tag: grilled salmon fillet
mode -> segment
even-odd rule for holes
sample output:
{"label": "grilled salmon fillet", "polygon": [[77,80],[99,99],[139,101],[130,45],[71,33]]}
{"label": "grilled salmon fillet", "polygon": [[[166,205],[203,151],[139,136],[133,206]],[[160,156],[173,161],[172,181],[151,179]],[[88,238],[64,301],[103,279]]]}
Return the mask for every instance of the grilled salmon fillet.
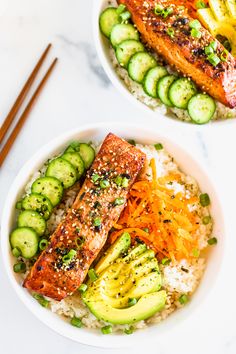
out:
{"label": "grilled salmon fillet", "polygon": [[[145,155],[139,150],[122,139],[110,133],[105,139],[87,175],[84,183],[70,210],[52,235],[48,246],[39,257],[24,282],[23,286],[31,290],[59,301],[71,294],[79,287],[85,278],[91,264],[95,259],[107,240],[108,233],[118,218],[125,205],[128,192],[145,162]],[[73,256],[68,262],[68,254]]]}
{"label": "grilled salmon fillet", "polygon": [[[231,108],[236,107],[236,59],[229,53],[225,61],[221,61],[216,67],[208,61],[205,49],[211,42],[216,41],[217,45],[216,53],[220,59],[224,50],[224,46],[218,41],[202,26],[200,30],[201,34],[201,38],[196,38],[191,35],[191,29],[189,24],[193,19],[190,15],[189,9],[184,6],[178,6],[185,3],[184,1],[154,0],[118,0],[118,2],[125,5],[130,12],[134,23],[141,34],[143,41],[153,50],[164,58],[164,60],[176,70],[180,72],[185,76],[190,77],[203,91],[208,93],[218,101]],[[163,8],[171,7],[174,11],[166,17],[154,13],[156,3],[165,7]]]}

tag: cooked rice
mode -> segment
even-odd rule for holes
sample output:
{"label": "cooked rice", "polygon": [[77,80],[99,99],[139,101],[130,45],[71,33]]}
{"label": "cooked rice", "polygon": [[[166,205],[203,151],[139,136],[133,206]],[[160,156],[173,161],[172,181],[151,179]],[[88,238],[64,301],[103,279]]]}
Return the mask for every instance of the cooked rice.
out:
{"label": "cooked rice", "polygon": [[[182,121],[191,122],[191,119],[186,110],[181,109],[173,107],[167,107],[158,99],[153,98],[147,95],[143,89],[141,84],[135,82],[128,76],[128,71],[121,66],[120,65],[117,60],[114,49],[111,45],[109,51],[109,56],[116,73],[136,99],[144,104],[152,110],[163,115],[170,116],[174,118]],[[216,111],[212,119],[213,120],[222,120],[227,119],[236,118],[236,108],[231,109],[216,101]],[[163,63],[163,59],[156,54],[157,53],[150,53],[154,56],[159,63]],[[117,2],[115,0],[109,1],[111,0],[107,1],[107,6],[117,6]],[[170,66],[164,65],[170,74],[179,74],[173,70]]]}
{"label": "cooked rice", "polygon": [[[167,302],[165,308],[147,320],[138,322],[132,326],[136,329],[141,329],[152,323],[158,323],[166,318],[174,311],[182,306],[177,299],[184,293],[191,296],[198,286],[204,271],[205,265],[205,259],[202,257],[190,261],[184,260],[164,266],[160,264],[160,270],[163,277],[163,287],[167,293]],[[183,173],[178,167],[175,161],[164,149],[157,151],[154,146],[146,145],[138,145],[136,146],[145,153],[148,161],[142,173],[147,178],[151,178],[151,170],[148,162],[153,158],[155,158],[157,174],[158,177],[164,176],[172,172],[178,172],[181,176],[180,182],[174,182],[170,187],[175,195],[180,191],[188,197],[197,196],[201,193],[195,180],[190,176]],[[72,295],[59,302],[49,298],[51,311],[59,315],[68,320],[74,316],[81,318],[83,325],[88,328],[94,329],[103,327],[105,322],[97,319],[88,309],[81,299],[79,292],[77,292]],[[47,230],[48,234],[52,234],[65,215],[67,211],[72,205],[80,188],[80,183],[78,182],[71,188],[66,190],[62,201],[54,210],[50,218],[47,222]],[[211,234],[212,230],[212,222],[205,226],[202,221],[203,217],[210,214],[208,208],[204,208],[198,203],[191,206],[198,216],[199,227],[197,232],[199,243],[199,249],[202,250],[207,246],[207,241]],[[25,193],[29,192],[32,182],[45,172],[45,168],[41,168],[40,172],[36,172],[31,178],[25,189]],[[113,332],[124,330],[128,325],[113,325]],[[27,273],[23,276],[25,277],[32,266],[31,262],[27,262]]]}

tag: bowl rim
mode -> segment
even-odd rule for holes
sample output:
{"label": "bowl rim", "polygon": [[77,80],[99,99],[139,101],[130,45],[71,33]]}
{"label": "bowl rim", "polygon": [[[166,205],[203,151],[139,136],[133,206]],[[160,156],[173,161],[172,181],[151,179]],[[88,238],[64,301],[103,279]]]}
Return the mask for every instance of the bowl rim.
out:
{"label": "bowl rim", "polygon": [[[26,291],[19,284],[16,280],[11,266],[8,237],[4,237],[9,228],[7,224],[10,217],[16,196],[19,191],[18,185],[26,171],[29,177],[31,173],[36,171],[36,165],[42,165],[42,161],[46,161],[47,155],[52,154],[59,149],[76,135],[80,135],[91,130],[99,130],[108,133],[108,122],[101,122],[80,126],[82,127],[72,129],[56,137],[43,146],[25,163],[16,176],[12,184],[5,201],[1,221],[1,232],[2,230],[1,245],[2,257],[5,269],[9,280],[13,288],[20,299],[29,310],[42,322],[57,333],[67,338],[86,345],[107,348],[119,348],[136,346],[144,343],[146,339],[146,332],[144,329],[135,336],[135,344],[133,340],[134,336],[115,335],[108,337],[104,341],[104,336],[100,335],[95,335],[89,331],[84,332],[78,335],[78,330],[68,325],[68,329],[60,323],[64,323],[57,315],[39,306]],[[216,194],[214,198],[217,202],[222,224],[221,228],[222,232],[221,236],[224,240],[224,242],[221,246],[221,256],[219,269],[221,269],[225,246],[225,233],[224,215],[217,191],[211,177],[198,159],[190,154],[178,143],[172,138],[169,138],[167,133],[159,133],[155,130],[154,134],[161,140],[171,144],[196,164],[201,173],[212,185],[212,191]],[[148,128],[141,124],[118,122],[109,122],[109,126],[119,130],[126,131],[130,129],[137,129],[143,137],[143,139],[148,139],[147,134],[153,134],[153,128]],[[219,276],[220,270],[213,281],[213,285],[207,294],[203,296],[203,301],[207,298],[209,294],[213,289]],[[147,340],[150,342],[155,342],[162,340],[153,336]],[[192,309],[187,313],[187,317],[197,309],[195,304]],[[181,309],[181,313],[187,312],[189,304],[185,308]],[[160,333],[165,338],[167,331]],[[24,185],[28,182],[24,180]],[[185,318],[180,321],[184,322]],[[55,315],[57,318],[55,321]],[[155,328],[157,325],[153,325]]]}
{"label": "bowl rim", "polygon": [[177,127],[180,125],[186,129],[199,130],[205,130],[213,127],[212,126],[221,128],[222,125],[229,125],[236,124],[236,118],[222,119],[211,121],[206,124],[195,124],[190,122],[186,122],[178,119],[173,118],[158,111],[154,111],[143,103],[137,99],[133,95],[124,84],[122,84],[121,80],[118,76],[113,68],[111,68],[112,65],[109,61],[103,49],[103,38],[100,32],[99,27],[98,18],[104,3],[109,0],[93,0],[92,19],[93,34],[93,38],[95,45],[96,50],[102,66],[104,70],[112,84],[121,94],[123,96],[136,107],[142,110],[142,112],[148,114],[157,119],[157,122],[163,125]]}

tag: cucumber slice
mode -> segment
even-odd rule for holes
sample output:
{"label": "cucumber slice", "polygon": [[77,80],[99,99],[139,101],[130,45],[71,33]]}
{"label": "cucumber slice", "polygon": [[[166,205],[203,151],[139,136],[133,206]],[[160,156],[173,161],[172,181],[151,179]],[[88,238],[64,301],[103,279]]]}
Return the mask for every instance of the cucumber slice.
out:
{"label": "cucumber slice", "polygon": [[173,82],[174,83],[170,86],[169,93],[169,98],[173,105],[178,108],[185,109],[187,108],[189,100],[197,93],[197,89],[195,85],[190,79],[186,78],[180,78]]}
{"label": "cucumber slice", "polygon": [[148,70],[157,66],[157,62],[156,61],[151,55],[146,52],[141,52],[134,54],[131,58],[128,64],[128,73],[130,77],[130,78],[139,83],[142,83],[146,74]]}
{"label": "cucumber slice", "polygon": [[102,12],[99,19],[99,24],[101,32],[107,37],[109,38],[111,33],[112,29],[115,25],[120,23],[119,16],[118,12],[117,14],[117,9],[113,7],[109,7]]}
{"label": "cucumber slice", "polygon": [[129,39],[122,42],[117,46],[116,51],[116,57],[120,65],[126,68],[127,68],[129,60],[130,60],[131,56],[138,52],[140,52],[144,51],[144,47],[142,43],[136,40],[130,39]]}
{"label": "cucumber slice", "polygon": [[22,201],[22,208],[25,210],[32,210],[37,212],[41,215],[42,215],[45,220],[47,220],[50,216],[53,208],[51,203],[49,199],[46,197],[36,193],[32,193],[32,194],[26,196]]}
{"label": "cucumber slice", "polygon": [[44,234],[46,227],[46,223],[44,219],[40,214],[35,211],[31,210],[26,210],[21,212],[18,218],[18,227],[29,227],[35,230],[38,235],[41,236]]}
{"label": "cucumber slice", "polygon": [[80,179],[83,174],[85,169],[84,164],[84,162],[82,158],[79,153],[75,152],[66,152],[60,157],[62,158],[69,162],[73,165],[77,172],[77,179]]}
{"label": "cucumber slice", "polygon": [[79,153],[82,158],[84,162],[84,165],[85,169],[88,169],[91,165],[95,157],[95,152],[93,148],[89,145],[85,143],[81,143]]}
{"label": "cucumber slice", "polygon": [[31,187],[31,192],[40,194],[48,198],[53,206],[55,206],[61,201],[63,193],[63,188],[62,184],[57,178],[53,177],[42,177],[35,180]]}
{"label": "cucumber slice", "polygon": [[189,115],[194,122],[198,124],[204,124],[210,121],[214,114],[216,109],[216,104],[212,97],[206,94],[202,94],[201,93],[197,94],[191,98],[188,104],[188,111]]}
{"label": "cucumber slice", "polygon": [[76,170],[71,163],[67,161],[60,157],[58,157],[50,162],[47,168],[46,172],[46,176],[49,177],[54,177],[61,181],[62,184],[64,188],[68,188],[72,186],[76,181],[77,177],[77,173]]}
{"label": "cucumber slice", "polygon": [[158,97],[157,90],[157,84],[159,80],[163,77],[168,75],[168,71],[164,67],[160,66],[158,66],[149,70],[146,75],[144,79],[143,86],[144,91],[151,97],[156,98]]}
{"label": "cucumber slice", "polygon": [[176,79],[177,78],[173,75],[169,75],[160,79],[157,85],[157,89],[158,95],[161,101],[167,106],[173,107],[173,105],[168,96],[169,90],[169,89],[172,84]]}
{"label": "cucumber slice", "polygon": [[28,227],[21,227],[16,229],[11,233],[10,237],[10,241],[12,248],[19,248],[23,257],[27,259],[29,259],[33,257],[37,252],[38,248],[38,236],[36,232],[32,229]]}
{"label": "cucumber slice", "polygon": [[137,40],[138,42],[139,38],[139,34],[137,30],[133,25],[129,24],[118,24],[113,27],[111,32],[110,39],[112,46],[115,47],[117,46],[124,41],[130,39]]}

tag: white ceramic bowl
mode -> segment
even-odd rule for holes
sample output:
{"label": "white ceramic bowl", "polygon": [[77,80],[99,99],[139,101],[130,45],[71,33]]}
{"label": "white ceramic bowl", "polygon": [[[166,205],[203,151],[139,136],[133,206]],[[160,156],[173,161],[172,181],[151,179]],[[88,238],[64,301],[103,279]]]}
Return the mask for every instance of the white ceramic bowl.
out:
{"label": "white ceramic bowl", "polygon": [[[135,97],[129,90],[122,79],[120,79],[115,70],[113,66],[109,55],[109,51],[110,45],[109,40],[104,37],[101,33],[99,26],[99,17],[101,13],[108,5],[108,0],[93,0],[93,32],[94,40],[98,56],[105,72],[114,86],[129,102],[133,104],[147,114],[150,114],[156,118],[157,122],[168,127],[178,127],[184,123],[185,128],[190,129],[194,129],[203,130],[210,126],[213,124],[219,126],[227,124],[234,124],[236,121],[236,119],[220,120],[213,121],[207,124],[203,125],[198,125],[184,122],[167,115],[163,115],[160,111],[154,111],[138,100]],[[115,0],[112,0],[113,3]]]}
{"label": "white ceramic bowl", "polygon": [[127,139],[133,138],[138,142],[146,144],[152,144],[160,141],[175,159],[184,172],[195,177],[199,184],[201,189],[208,192],[212,201],[211,212],[215,222],[214,227],[214,233],[218,238],[218,243],[217,247],[213,247],[209,256],[207,268],[201,283],[191,302],[184,308],[176,312],[164,321],[157,325],[153,325],[146,329],[137,332],[130,336],[117,334],[105,336],[98,331],[91,331],[84,328],[78,329],[63,321],[59,316],[40,306],[19,283],[19,279],[12,269],[14,261],[10,251],[9,239],[9,235],[12,229],[15,211],[15,204],[24,189],[25,185],[33,173],[50,157],[58,153],[71,141],[76,139],[87,141],[102,141],[106,135],[110,130],[107,123],[102,123],[79,128],[62,135],[40,149],[23,167],[15,179],[9,192],[3,211],[1,227],[1,240],[2,256],[9,279],[17,295],[29,310],[44,323],[61,335],[81,343],[95,346],[106,347],[120,347],[136,345],[139,343],[143,343],[147,340],[149,344],[153,341],[161,341],[173,332],[176,324],[188,317],[194,322],[196,319],[194,309],[201,304],[206,296],[213,289],[223,256],[223,252],[225,240],[223,216],[218,198],[212,182],[197,162],[176,143],[163,136],[160,136],[155,129],[147,129],[143,126],[132,125],[113,122],[109,124],[113,133]]}

